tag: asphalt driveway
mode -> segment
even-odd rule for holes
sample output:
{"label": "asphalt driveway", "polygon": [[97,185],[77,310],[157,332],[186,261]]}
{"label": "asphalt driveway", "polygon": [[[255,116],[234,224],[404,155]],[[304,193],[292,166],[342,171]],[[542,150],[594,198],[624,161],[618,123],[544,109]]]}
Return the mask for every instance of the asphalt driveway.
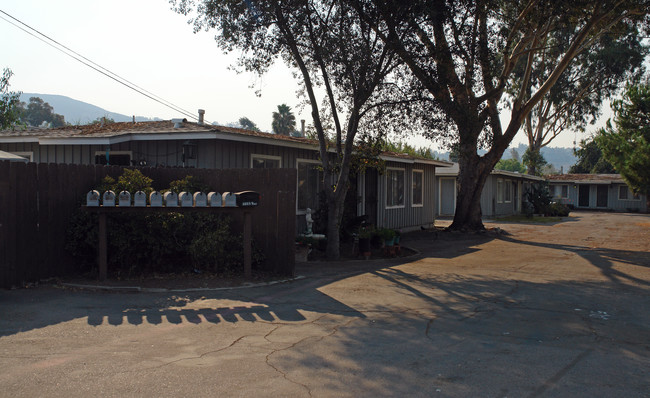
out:
{"label": "asphalt driveway", "polygon": [[299,269],[302,279],[267,287],[217,291],[145,293],[79,291],[48,286],[0,293],[0,396],[15,397],[54,396],[103,396],[382,397],[650,397],[650,216],[638,214],[573,213],[568,221],[550,225],[490,224],[509,233],[472,235],[423,232],[405,236],[405,243],[422,253],[411,259],[368,262],[306,264]]}

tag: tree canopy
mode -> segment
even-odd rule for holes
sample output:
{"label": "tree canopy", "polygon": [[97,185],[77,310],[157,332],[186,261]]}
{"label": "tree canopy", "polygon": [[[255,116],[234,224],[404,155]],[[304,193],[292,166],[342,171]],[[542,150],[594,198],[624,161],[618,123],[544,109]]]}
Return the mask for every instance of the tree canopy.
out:
{"label": "tree canopy", "polygon": [[10,69],[4,67],[2,75],[0,78],[0,129],[5,129],[13,126],[17,122],[19,121],[20,115],[20,92],[9,92],[9,81],[13,73]]}
{"label": "tree canopy", "polygon": [[494,169],[498,170],[502,170],[521,173],[524,173],[526,170],[525,166],[521,162],[516,159],[502,159],[495,165]]}
{"label": "tree canopy", "polygon": [[581,140],[579,148],[574,151],[577,158],[576,163],[569,168],[569,173],[576,173],[599,174],[599,173],[608,174],[616,173],[614,166],[605,159],[601,150],[594,139],[588,140]]}
{"label": "tree canopy", "polygon": [[241,127],[241,128],[259,132],[260,130],[254,122],[247,117],[241,117],[238,121],[238,122]]}
{"label": "tree canopy", "polygon": [[[285,1],[263,0],[254,2],[205,0],[199,1],[179,0],[175,2],[177,11],[187,15],[192,14],[195,29],[217,29],[216,41],[224,51],[238,50],[241,54],[238,65],[244,70],[263,73],[279,58],[292,67],[300,78],[301,90],[311,110],[313,126],[318,138],[328,212],[327,225],[327,257],[339,258],[339,229],[343,213],[344,200],[348,189],[353,149],[358,133],[367,134],[387,131],[377,128],[378,124],[392,124],[394,119],[377,117],[394,101],[396,86],[389,81],[399,63],[397,58],[377,36],[369,24],[357,17],[347,2],[335,0],[295,0]],[[328,139],[328,132],[333,139],[333,146]],[[336,154],[330,154],[328,148],[333,148]]]}
{"label": "tree canopy", "polygon": [[28,104],[20,103],[21,120],[32,126],[39,126],[44,122],[49,124],[53,127],[60,127],[65,126],[64,116],[53,112],[53,107],[39,97],[31,97]]}
{"label": "tree canopy", "polygon": [[[349,0],[364,21],[372,25],[379,37],[399,55],[429,99],[427,108],[422,113],[428,120],[430,136],[458,146],[459,158],[459,187],[455,217],[450,229],[482,229],[480,198],[482,189],[488,176],[530,113],[549,93],[582,54],[588,55],[605,34],[614,38],[631,31],[641,24],[647,25],[648,2],[639,0],[580,1],[532,0],[510,1],[485,0],[479,1],[414,0],[409,2],[377,0]],[[552,58],[546,56],[549,39],[562,38],[555,44],[557,50]],[[501,113],[509,105],[509,122],[502,128]],[[480,147],[488,151],[483,157],[478,154]],[[595,63],[587,57],[587,66]]]}
{"label": "tree canopy", "polygon": [[622,99],[613,101],[612,106],[614,113],[614,126],[609,121],[606,127],[600,130],[594,139],[601,150],[606,160],[610,162],[622,176],[635,193],[650,194],[650,83],[646,82],[636,85],[628,86]]}
{"label": "tree canopy", "polygon": [[[550,143],[560,134],[567,129],[574,131],[583,131],[588,123],[594,123],[601,113],[603,101],[613,97],[623,89],[626,82],[637,78],[643,71],[643,61],[648,52],[648,44],[642,40],[637,27],[633,25],[618,24],[615,34],[604,34],[595,38],[588,51],[580,52],[560,77],[554,86],[542,98],[527,116],[523,125],[523,130],[527,136],[530,150],[537,152]],[[555,60],[564,50],[566,44],[566,31],[558,30],[549,33],[540,44],[543,48],[535,61],[540,64],[539,68],[543,70],[554,67]],[[539,79],[548,74],[548,70],[545,75],[535,75],[531,77],[531,84],[537,88],[543,84]],[[530,166],[528,174],[535,174],[534,164]],[[524,73],[523,63],[515,72]]]}

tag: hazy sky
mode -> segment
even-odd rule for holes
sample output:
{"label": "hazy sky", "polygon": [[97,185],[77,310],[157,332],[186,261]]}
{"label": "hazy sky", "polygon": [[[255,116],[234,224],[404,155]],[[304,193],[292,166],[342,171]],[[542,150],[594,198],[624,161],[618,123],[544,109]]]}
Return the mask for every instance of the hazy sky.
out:
{"label": "hazy sky", "polygon": [[[115,0],[107,1],[85,0],[0,0],[0,9],[87,58],[148,91],[196,115],[198,108],[206,110],[206,120],[223,124],[234,122],[246,115],[265,131],[271,130],[271,115],[279,104],[285,103],[294,109],[297,120],[304,119],[311,123],[309,111],[297,109],[300,101],[296,96],[297,85],[290,70],[279,64],[261,79],[252,74],[238,74],[228,68],[234,61],[233,55],[224,55],[213,40],[214,32],[193,33],[192,27],[186,23],[187,18],[172,11],[167,0]],[[112,112],[167,119],[184,116],[100,74],[5,21],[8,17],[0,13],[0,68],[8,67],[15,73],[10,82],[12,91],[63,95],[98,106]],[[574,135],[569,132],[551,146],[572,146]],[[435,146],[424,138],[411,141],[418,146]],[[524,142],[523,132],[519,134],[514,143]],[[261,90],[261,98],[255,95],[256,90]]]}

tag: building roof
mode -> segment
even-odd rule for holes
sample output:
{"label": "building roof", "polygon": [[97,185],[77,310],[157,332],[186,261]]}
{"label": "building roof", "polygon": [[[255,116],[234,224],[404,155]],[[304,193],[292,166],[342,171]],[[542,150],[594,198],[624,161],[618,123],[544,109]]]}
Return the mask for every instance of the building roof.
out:
{"label": "building roof", "polygon": [[[5,130],[0,130],[0,143],[35,142],[41,145],[108,145],[131,141],[149,141],[165,139],[188,140],[215,139],[294,147],[313,150],[318,148],[318,141],[309,138],[288,136],[230,127],[193,123],[184,119],[177,128],[171,120],[163,121],[137,122],[122,122],[106,124],[72,125],[57,128],[45,129],[38,128]],[[429,164],[440,167],[446,167],[452,163],[417,157],[399,153],[386,152],[381,155],[381,159],[405,163],[416,163]]]}
{"label": "building roof", "polygon": [[[496,169],[491,172],[492,175],[504,176],[505,177],[519,178],[538,181],[544,181],[545,178],[537,176],[502,170],[496,170]],[[453,162],[451,167],[442,168],[436,171],[436,176],[458,176],[459,172],[459,163]]]}
{"label": "building roof", "polygon": [[620,174],[558,174],[556,175],[551,175],[547,176],[548,183],[561,183],[584,184],[610,184],[617,183],[626,184]]}
{"label": "building roof", "polygon": [[11,153],[5,152],[0,150],[0,161],[7,160],[11,162],[23,162],[25,163],[29,161],[28,159]]}

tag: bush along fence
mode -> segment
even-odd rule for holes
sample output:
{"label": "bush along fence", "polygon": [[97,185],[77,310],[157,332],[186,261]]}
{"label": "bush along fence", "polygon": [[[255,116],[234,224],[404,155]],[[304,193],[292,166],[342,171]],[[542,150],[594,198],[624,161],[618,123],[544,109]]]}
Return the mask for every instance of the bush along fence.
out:
{"label": "bush along fence", "polygon": [[[254,246],[254,267],[265,272],[291,276],[294,272],[295,204],[296,169],[226,169],[138,168],[138,173],[124,167],[0,162],[0,287],[8,288],[43,279],[87,271],[97,266],[97,215],[80,210],[86,203],[86,195],[91,189],[120,188],[135,189],[127,185],[139,176],[153,181],[152,190],[217,190],[221,192],[257,191],[262,196],[259,205],[251,210]],[[198,268],[223,271],[231,251],[227,250],[243,231],[243,213],[231,212],[227,216],[203,213],[199,215],[175,213],[134,215],[130,214],[111,214],[108,221],[109,241],[109,269],[129,274],[135,267],[148,267],[152,271],[179,271]],[[213,243],[214,251],[225,255],[216,261],[212,249],[206,246],[207,242]],[[181,253],[175,245],[187,242],[187,253]],[[131,172],[130,179],[119,178]]]}

